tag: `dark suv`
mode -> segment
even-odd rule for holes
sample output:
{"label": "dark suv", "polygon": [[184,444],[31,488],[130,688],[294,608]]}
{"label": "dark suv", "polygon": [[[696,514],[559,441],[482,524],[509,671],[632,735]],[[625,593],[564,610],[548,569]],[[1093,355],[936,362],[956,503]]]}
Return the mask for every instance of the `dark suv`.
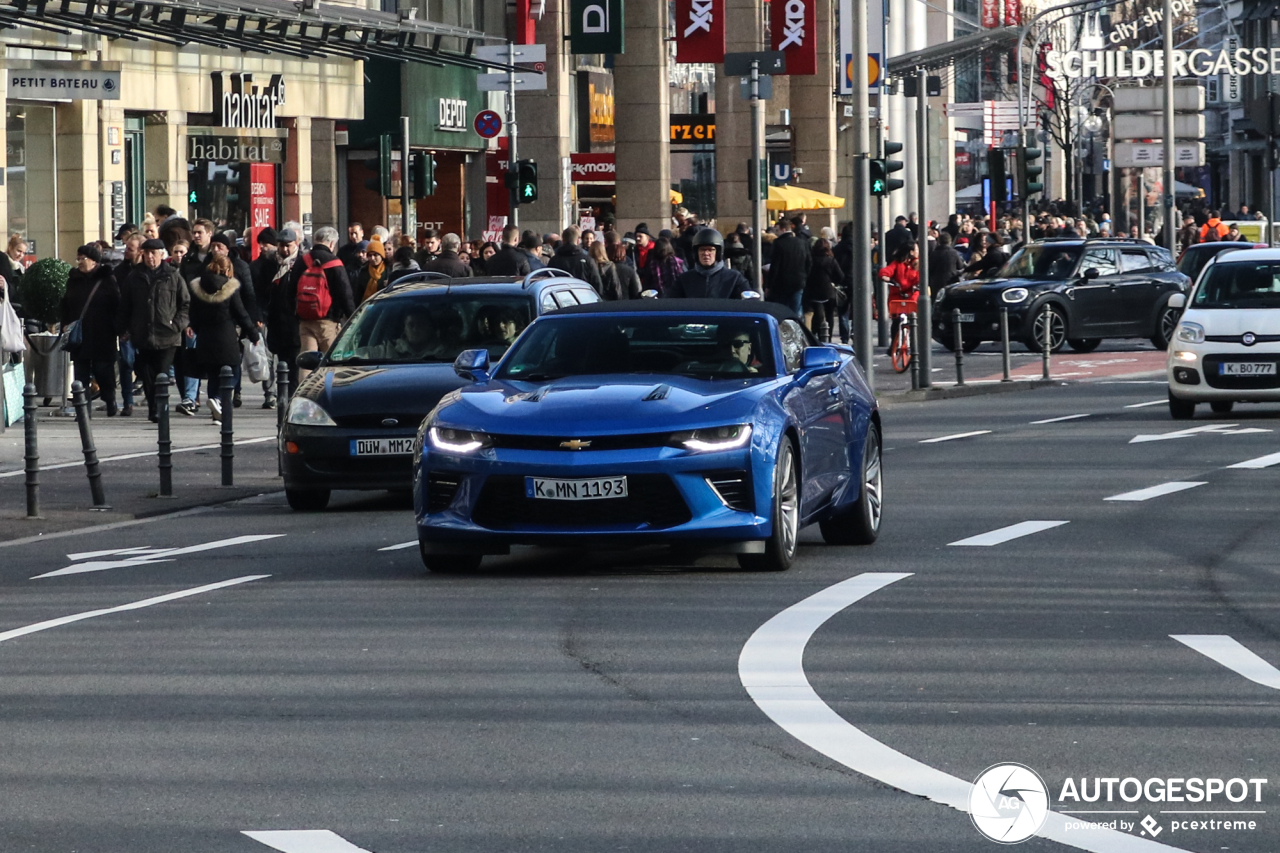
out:
{"label": "dark suv", "polygon": [[944,287],[935,299],[933,337],[946,346],[953,346],[952,310],[960,309],[964,349],[971,350],[983,342],[1000,340],[999,308],[1008,307],[1010,337],[1039,352],[1043,347],[1046,304],[1052,309],[1049,316],[1051,351],[1056,352],[1068,343],[1075,352],[1091,352],[1106,338],[1147,338],[1160,350],[1166,349],[1181,312],[1166,305],[1171,294],[1187,292],[1192,281],[1177,270],[1169,251],[1140,241],[1071,239],[1038,241],[1018,250],[993,279],[965,281]]}

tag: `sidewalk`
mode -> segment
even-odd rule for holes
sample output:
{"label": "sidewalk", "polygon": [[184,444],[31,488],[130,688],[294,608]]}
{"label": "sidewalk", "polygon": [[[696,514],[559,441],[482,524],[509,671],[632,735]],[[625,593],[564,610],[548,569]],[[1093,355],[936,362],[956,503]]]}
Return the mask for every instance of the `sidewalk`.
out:
{"label": "sidewalk", "polygon": [[171,413],[173,498],[160,498],[157,447],[158,426],[147,421],[145,402],[139,394],[134,416],[109,418],[97,411],[91,422],[108,510],[93,510],[76,419],[59,415],[54,407],[40,408],[37,420],[40,461],[40,519],[26,519],[24,460],[24,430],[21,421],[0,434],[0,542],[167,513],[281,490],[283,481],[276,475],[276,410],[262,410],[262,388],[245,384],[242,408],[234,410],[233,424],[235,431],[234,487],[221,487],[220,429],[204,408],[194,417]]}

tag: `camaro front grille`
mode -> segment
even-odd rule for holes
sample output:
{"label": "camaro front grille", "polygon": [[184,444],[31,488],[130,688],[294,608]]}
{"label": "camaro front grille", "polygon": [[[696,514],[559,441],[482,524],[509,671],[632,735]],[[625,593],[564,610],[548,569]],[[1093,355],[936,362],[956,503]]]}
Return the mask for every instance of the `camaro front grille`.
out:
{"label": "camaro front grille", "polygon": [[501,434],[492,434],[490,437],[496,447],[506,449],[555,451],[587,451],[639,449],[665,446],[668,443],[671,433],[658,433],[626,434],[621,435],[572,437],[568,436],[548,436]]}
{"label": "camaro front grille", "polygon": [[754,504],[750,471],[720,471],[705,473],[704,478],[725,504],[731,509],[750,512],[754,509]]}
{"label": "camaro front grille", "polygon": [[483,527],[499,530],[530,526],[576,531],[599,527],[630,526],[663,529],[686,523],[693,517],[691,511],[670,477],[662,474],[627,475],[628,494],[626,498],[574,501],[526,498],[525,477],[517,475],[491,475],[485,480],[473,513],[473,521]]}

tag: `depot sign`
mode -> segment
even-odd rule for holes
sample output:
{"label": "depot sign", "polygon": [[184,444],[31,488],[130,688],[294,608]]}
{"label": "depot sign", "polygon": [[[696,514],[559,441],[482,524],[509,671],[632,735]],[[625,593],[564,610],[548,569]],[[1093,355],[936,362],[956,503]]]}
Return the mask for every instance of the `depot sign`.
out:
{"label": "depot sign", "polygon": [[[1049,51],[1046,55],[1049,76],[1059,79],[1072,79],[1085,77],[1136,78],[1164,76],[1164,52],[1160,50],[1120,50],[1095,50]],[[1201,48],[1192,50],[1174,50],[1172,54],[1173,77],[1206,77],[1220,75],[1280,75],[1280,48],[1241,48],[1233,50],[1210,50]]]}

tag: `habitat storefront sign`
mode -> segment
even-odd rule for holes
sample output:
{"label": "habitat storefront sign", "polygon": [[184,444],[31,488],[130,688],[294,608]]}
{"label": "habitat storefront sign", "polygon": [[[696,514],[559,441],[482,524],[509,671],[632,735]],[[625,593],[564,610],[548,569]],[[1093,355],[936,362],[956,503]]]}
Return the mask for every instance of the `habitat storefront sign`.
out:
{"label": "habitat storefront sign", "polygon": [[287,146],[287,130],[272,131],[264,129],[254,133],[246,133],[237,128],[193,127],[188,129],[187,159],[194,162],[205,161],[220,163],[268,163],[281,164],[285,162]]}
{"label": "habitat storefront sign", "polygon": [[[1050,51],[1045,56],[1049,75],[1057,79],[1089,78],[1093,77],[1122,78],[1162,77],[1164,73],[1164,50],[1121,49]],[[1172,55],[1173,77],[1207,77],[1219,75],[1245,76],[1250,75],[1280,75],[1280,48],[1259,48],[1173,50]]]}

